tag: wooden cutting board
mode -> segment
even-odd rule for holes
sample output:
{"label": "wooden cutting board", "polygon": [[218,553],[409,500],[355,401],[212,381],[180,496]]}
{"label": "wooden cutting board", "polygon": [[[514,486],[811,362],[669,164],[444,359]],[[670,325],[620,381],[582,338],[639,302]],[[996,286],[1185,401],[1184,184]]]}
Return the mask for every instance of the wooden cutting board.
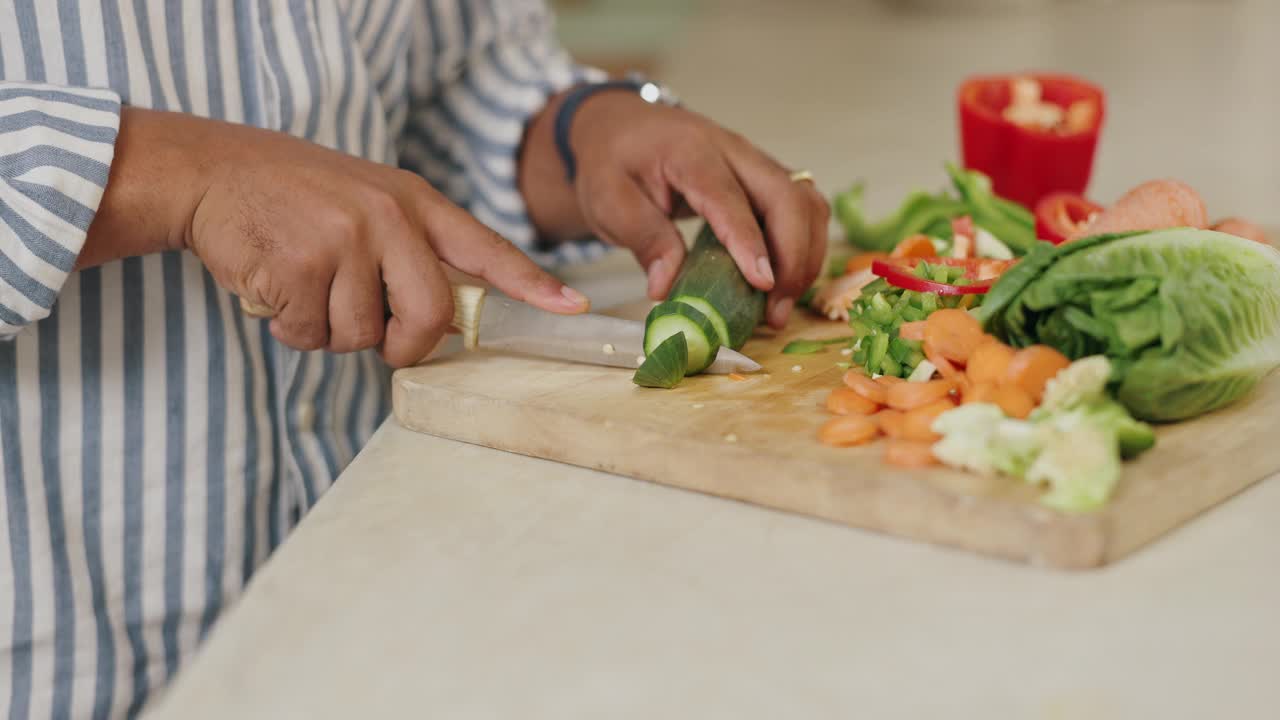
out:
{"label": "wooden cutting board", "polygon": [[[827,394],[840,384],[839,349],[815,355],[783,355],[778,351],[791,339],[842,336],[847,326],[798,314],[778,336],[759,333],[742,350],[765,367],[745,381],[707,375],[692,377],[673,390],[642,389],[631,384],[631,371],[480,352],[455,354],[395,373],[394,415],[407,428],[452,439],[610,472],[899,536],[1057,568],[1090,568],[1113,562],[1280,469],[1280,447],[1269,422],[1280,415],[1280,374],[1273,375],[1246,399],[1225,410],[1186,423],[1160,428],[1157,447],[1126,467],[1124,478],[1108,508],[1095,513],[1070,516],[1038,504],[1036,490],[1018,482],[942,469],[908,471],[883,464],[881,444],[843,450],[822,446],[815,433],[828,416],[821,407]],[[642,319],[651,304],[641,303],[619,309],[612,314]]]}

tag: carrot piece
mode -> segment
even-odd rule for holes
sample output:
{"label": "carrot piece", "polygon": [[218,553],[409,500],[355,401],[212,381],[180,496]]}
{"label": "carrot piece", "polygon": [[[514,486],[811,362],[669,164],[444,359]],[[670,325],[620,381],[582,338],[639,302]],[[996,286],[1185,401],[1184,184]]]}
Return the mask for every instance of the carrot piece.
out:
{"label": "carrot piece", "polygon": [[878,425],[874,420],[864,415],[850,415],[833,418],[826,422],[820,429],[818,435],[820,441],[828,446],[844,447],[863,444],[874,440],[878,433]]}
{"label": "carrot piece", "polygon": [[844,272],[846,275],[869,269],[875,260],[881,260],[889,257],[888,253],[874,251],[857,254],[851,257],[846,261]]}
{"label": "carrot piece", "polygon": [[932,466],[938,463],[937,459],[932,452],[932,443],[918,441],[904,440],[890,440],[885,443],[884,459],[887,463],[908,468],[922,468]]}
{"label": "carrot piece", "polygon": [[1006,416],[1018,419],[1026,419],[1035,408],[1035,403],[1029,395],[1019,387],[1011,385],[1005,385],[996,387],[990,401],[999,406]]}
{"label": "carrot piece", "polygon": [[938,354],[948,359],[964,364],[977,347],[984,341],[985,335],[978,320],[966,311],[953,308],[945,308],[930,314],[926,321],[925,334],[925,342],[936,350]]}
{"label": "carrot piece", "polygon": [[903,438],[911,440],[928,441],[936,441],[941,437],[932,430],[932,425],[939,415],[955,407],[955,403],[947,397],[906,413],[903,417],[901,429]]}
{"label": "carrot piece", "polygon": [[900,338],[904,340],[917,341],[923,341],[925,338],[925,329],[926,321],[914,321],[903,323],[900,327],[898,332]]}
{"label": "carrot piece", "polygon": [[904,420],[905,414],[901,411],[889,409],[884,409],[872,417],[877,423],[882,434],[892,438],[901,438],[904,434]]}
{"label": "carrot piece", "polygon": [[963,394],[962,404],[979,403],[984,403],[997,404],[995,399],[998,386],[993,383],[971,383],[969,390]]}
{"label": "carrot piece", "polygon": [[1033,345],[1016,352],[1009,362],[1004,375],[1002,384],[1016,386],[1026,392],[1036,404],[1040,403],[1047,382],[1063,369],[1070,365],[1070,361],[1055,349],[1042,345]]}
{"label": "carrot piece", "polygon": [[863,372],[856,370],[848,370],[843,377],[843,381],[846,386],[864,398],[878,405],[884,405],[887,401],[887,391],[885,385],[878,383]]}
{"label": "carrot piece", "polygon": [[735,372],[736,373],[729,373],[727,376],[729,380],[736,381],[744,381],[747,379],[746,376],[740,374]]}
{"label": "carrot piece", "polygon": [[914,410],[947,397],[955,385],[946,379],[917,383],[909,382],[891,385],[887,392],[887,404],[890,408],[906,411]]}
{"label": "carrot piece", "polygon": [[923,346],[925,356],[928,361],[934,365],[943,378],[957,382],[961,381],[962,373],[946,358],[937,353],[933,346],[926,342]]}
{"label": "carrot piece", "polygon": [[875,382],[887,387],[905,382],[905,380],[895,376],[883,375],[875,379]]}
{"label": "carrot piece", "polygon": [[848,387],[838,387],[830,393],[825,404],[828,411],[836,415],[869,415],[879,410],[879,405],[864,397]]}
{"label": "carrot piece", "polygon": [[1006,370],[1015,353],[1012,348],[998,341],[991,339],[979,345],[969,359],[966,371],[971,381],[977,384],[997,384],[1003,378]]}
{"label": "carrot piece", "polygon": [[896,245],[890,255],[894,258],[917,258],[934,257],[938,254],[930,238],[922,234],[917,234],[905,238]]}

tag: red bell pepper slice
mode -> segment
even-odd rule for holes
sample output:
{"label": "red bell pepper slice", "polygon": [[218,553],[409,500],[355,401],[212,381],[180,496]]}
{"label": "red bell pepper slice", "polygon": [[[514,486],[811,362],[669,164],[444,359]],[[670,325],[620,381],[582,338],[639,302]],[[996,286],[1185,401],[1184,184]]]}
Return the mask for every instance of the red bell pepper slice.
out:
{"label": "red bell pepper slice", "polygon": [[1057,192],[1045,196],[1035,207],[1036,233],[1037,237],[1055,244],[1061,244],[1077,232],[1098,213],[1102,212],[1103,207],[1075,193]]}
{"label": "red bell pepper slice", "polygon": [[[1032,209],[1047,194],[1058,190],[1084,194],[1091,177],[1095,153],[1105,114],[1104,93],[1098,86],[1076,77],[1058,74],[975,76],[962,83],[958,91],[958,107],[963,163],[967,169],[980,171],[992,179],[994,193]],[[1005,117],[1004,111],[1012,102],[1014,80],[1028,78],[1040,83],[1042,101],[1067,109],[1079,101],[1085,101],[1076,107],[1094,109],[1079,119],[1079,127],[1068,129],[1044,129],[1015,122]]]}
{"label": "red bell pepper slice", "polygon": [[929,292],[941,295],[965,295],[986,294],[990,289],[995,280],[978,281],[968,285],[954,285],[921,278],[913,274],[906,263],[889,260],[876,260],[872,265],[872,273],[883,278],[891,285],[904,289],[919,292]]}

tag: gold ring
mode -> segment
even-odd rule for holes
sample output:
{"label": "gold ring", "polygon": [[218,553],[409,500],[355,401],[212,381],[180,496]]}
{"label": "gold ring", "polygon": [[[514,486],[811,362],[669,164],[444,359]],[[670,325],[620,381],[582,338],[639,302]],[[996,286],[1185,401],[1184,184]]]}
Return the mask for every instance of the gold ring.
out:
{"label": "gold ring", "polygon": [[275,313],[273,309],[267,306],[252,303],[243,298],[240,298],[240,305],[243,312],[253,317],[266,318],[274,317]]}
{"label": "gold ring", "polygon": [[791,173],[790,178],[791,182],[800,182],[804,181],[815,182],[813,174],[807,170],[802,170]]}

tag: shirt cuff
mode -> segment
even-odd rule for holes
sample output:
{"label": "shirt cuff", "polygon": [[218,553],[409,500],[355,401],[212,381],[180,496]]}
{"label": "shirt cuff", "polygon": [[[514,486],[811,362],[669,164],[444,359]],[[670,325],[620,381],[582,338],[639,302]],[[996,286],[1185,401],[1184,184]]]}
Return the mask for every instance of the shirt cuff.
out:
{"label": "shirt cuff", "polygon": [[551,267],[594,260],[605,254],[611,247],[593,237],[567,242],[554,242],[538,236],[518,186],[518,155],[527,125],[555,94],[583,82],[595,82],[608,78],[603,71],[574,62],[556,40],[552,16],[539,3],[527,14],[499,13],[493,33],[471,53],[460,76],[442,91],[434,105],[424,113],[423,133],[443,139],[465,182],[450,195],[476,218],[521,248],[539,265]]}
{"label": "shirt cuff", "polygon": [[114,154],[120,124],[121,102],[119,95],[107,90],[0,80],[0,339],[12,339],[25,327],[48,316],[83,247],[89,227],[101,203]]}

